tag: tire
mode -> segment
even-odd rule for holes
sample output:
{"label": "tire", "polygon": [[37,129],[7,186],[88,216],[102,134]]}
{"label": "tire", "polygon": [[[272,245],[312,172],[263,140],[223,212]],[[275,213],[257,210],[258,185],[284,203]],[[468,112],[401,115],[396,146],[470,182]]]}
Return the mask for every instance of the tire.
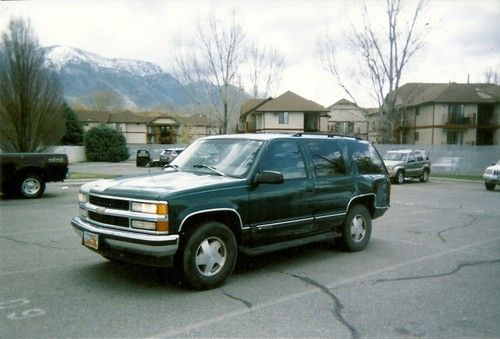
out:
{"label": "tire", "polygon": [[496,185],[495,183],[485,182],[485,186],[486,190],[491,191],[493,191],[494,190]]}
{"label": "tire", "polygon": [[403,184],[404,182],[404,174],[402,170],[398,170],[396,174],[394,179],[394,183],[399,184]]}
{"label": "tire", "polygon": [[186,282],[194,288],[200,290],[208,289],[216,287],[222,284],[226,278],[232,273],[236,262],[237,252],[237,245],[235,237],[231,230],[223,224],[216,222],[208,222],[201,225],[190,234],[180,255],[179,265],[178,269]]}
{"label": "tire", "polygon": [[429,181],[429,170],[425,169],[422,176],[420,178],[420,182],[424,182],[425,183]]}
{"label": "tire", "polygon": [[18,185],[18,190],[21,195],[25,198],[33,199],[34,198],[39,198],[44,193],[45,187],[45,183],[39,175],[30,173],[25,175],[19,180]]}
{"label": "tire", "polygon": [[350,208],[341,231],[342,235],[340,239],[342,247],[346,250],[352,252],[360,251],[366,248],[370,238],[372,225],[371,215],[365,206],[359,204]]}

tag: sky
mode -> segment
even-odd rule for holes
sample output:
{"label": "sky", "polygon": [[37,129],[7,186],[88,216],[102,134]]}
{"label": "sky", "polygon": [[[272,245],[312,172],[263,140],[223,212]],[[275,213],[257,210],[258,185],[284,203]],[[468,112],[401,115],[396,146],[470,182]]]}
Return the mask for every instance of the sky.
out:
{"label": "sky", "polygon": [[[62,45],[83,49],[107,57],[145,60],[159,64],[167,73],[172,71],[172,57],[181,42],[193,39],[196,21],[212,12],[222,18],[229,18],[231,11],[236,10],[238,20],[245,31],[247,39],[275,47],[285,57],[285,66],[280,84],[271,95],[275,97],[289,90],[326,107],[347,96],[329,73],[325,71],[317,57],[317,43],[319,38],[327,34],[335,38],[338,43],[338,59],[358,103],[364,107],[374,107],[376,103],[370,95],[371,88],[368,83],[349,83],[350,71],[355,65],[355,51],[348,41],[352,26],[359,26],[361,22],[361,2],[356,0],[269,0],[211,1],[205,0],[169,1],[73,1],[0,1],[0,31],[4,32],[11,17],[29,18],[42,46]],[[419,22],[418,30],[427,34],[425,46],[411,60],[402,79],[402,83],[413,82],[483,82],[486,70],[491,69],[500,74],[500,0],[429,0]],[[386,24],[383,13],[385,1],[369,0],[368,4],[370,19],[375,27],[382,27]],[[410,0],[403,3],[406,10],[401,18],[401,24],[405,24],[406,14],[417,5],[415,0]]]}

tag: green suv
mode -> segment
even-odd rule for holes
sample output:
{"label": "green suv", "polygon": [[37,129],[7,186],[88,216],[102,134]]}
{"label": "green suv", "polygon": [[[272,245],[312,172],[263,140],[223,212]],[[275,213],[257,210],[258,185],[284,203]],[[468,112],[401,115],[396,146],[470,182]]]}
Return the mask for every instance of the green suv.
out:
{"label": "green suv", "polygon": [[160,173],[98,181],[86,184],[80,188],[79,199],[80,215],[72,219],[72,226],[82,239],[82,244],[109,259],[158,266],[173,266],[188,284],[197,289],[211,288],[220,285],[233,270],[238,253],[253,255],[314,242],[339,238],[343,247],[349,251],[361,251],[367,246],[371,234],[372,220],[385,214],[390,202],[390,181],[385,165],[375,148],[368,142],[353,138],[333,135],[310,135],[302,133],[294,135],[261,134],[226,135],[202,138],[193,143]]}

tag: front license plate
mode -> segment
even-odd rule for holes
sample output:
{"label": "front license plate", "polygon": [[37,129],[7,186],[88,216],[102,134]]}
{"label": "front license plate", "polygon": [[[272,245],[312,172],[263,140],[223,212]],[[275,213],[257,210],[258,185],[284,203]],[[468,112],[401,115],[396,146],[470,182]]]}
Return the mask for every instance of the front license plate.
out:
{"label": "front license plate", "polygon": [[90,232],[84,231],[83,236],[83,244],[88,247],[97,250],[98,248],[98,243],[99,243],[98,239],[98,235]]}

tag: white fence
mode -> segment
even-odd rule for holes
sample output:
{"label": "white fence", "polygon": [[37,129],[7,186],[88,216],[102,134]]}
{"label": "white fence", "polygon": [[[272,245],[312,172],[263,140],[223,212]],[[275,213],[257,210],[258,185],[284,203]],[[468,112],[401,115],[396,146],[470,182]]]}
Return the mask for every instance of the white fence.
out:
{"label": "white fence", "polygon": [[85,149],[84,146],[55,146],[52,150],[53,153],[60,153],[65,154],[69,157],[68,158],[69,163],[81,162],[86,161]]}

